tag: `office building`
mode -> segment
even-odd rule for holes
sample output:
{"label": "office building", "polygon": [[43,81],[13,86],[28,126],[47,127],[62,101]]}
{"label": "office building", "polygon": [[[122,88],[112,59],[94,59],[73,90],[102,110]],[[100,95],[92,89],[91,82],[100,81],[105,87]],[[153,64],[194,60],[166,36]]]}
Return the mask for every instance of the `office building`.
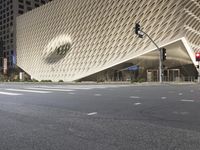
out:
{"label": "office building", "polygon": [[3,57],[7,58],[8,66],[9,67],[13,67],[15,62],[16,62],[16,17],[25,13],[46,3],[51,0],[0,0],[0,44],[0,66],[1,68],[3,64]]}

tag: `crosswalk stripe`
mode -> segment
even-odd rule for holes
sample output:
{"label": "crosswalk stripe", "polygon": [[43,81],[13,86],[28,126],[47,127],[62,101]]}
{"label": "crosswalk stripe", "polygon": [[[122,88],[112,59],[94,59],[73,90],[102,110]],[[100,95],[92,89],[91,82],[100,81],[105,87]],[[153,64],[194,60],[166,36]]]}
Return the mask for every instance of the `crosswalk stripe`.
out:
{"label": "crosswalk stripe", "polygon": [[33,88],[40,88],[44,89],[42,88],[46,89],[44,88],[49,89],[58,89],[61,90],[59,89],[70,90],[90,90],[95,88],[80,87],[64,87],[56,86],[52,87],[46,86],[36,86]]}
{"label": "crosswalk stripe", "polygon": [[0,92],[0,94],[4,95],[8,95],[13,96],[24,95],[20,93],[16,93],[4,92]]}
{"label": "crosswalk stripe", "polygon": [[24,92],[37,93],[45,94],[49,93],[53,93],[49,91],[42,91],[32,90],[18,89],[4,89],[10,91]]}
{"label": "crosswalk stripe", "polygon": [[59,89],[47,88],[49,89],[45,88],[28,88],[26,89],[33,90],[38,90],[51,91],[59,91],[63,92],[61,91],[66,92],[64,91],[68,92],[71,92],[76,90],[66,89]]}

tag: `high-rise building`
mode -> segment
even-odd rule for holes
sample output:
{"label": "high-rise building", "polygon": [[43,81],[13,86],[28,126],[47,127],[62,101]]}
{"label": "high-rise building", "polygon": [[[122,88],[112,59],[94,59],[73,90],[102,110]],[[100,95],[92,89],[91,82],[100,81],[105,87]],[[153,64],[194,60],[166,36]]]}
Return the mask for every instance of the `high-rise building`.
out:
{"label": "high-rise building", "polygon": [[157,44],[157,46],[166,48],[165,60],[162,67],[164,68],[163,76],[167,81],[184,80],[190,80],[190,77],[197,76],[195,53],[200,51],[200,1],[198,0],[104,0],[55,0],[50,3],[23,15],[17,17],[17,65],[20,67],[34,78],[40,80],[50,80],[55,81],[62,80],[66,81],[85,80],[97,80],[101,81],[120,80],[145,79],[149,81],[157,81],[159,72],[159,51],[152,43],[147,36],[140,38],[135,34],[134,28],[137,21],[141,25],[141,29],[147,33]]}
{"label": "high-rise building", "polygon": [[8,67],[12,67],[14,65],[16,58],[15,60],[16,54],[16,17],[24,13],[40,6],[52,0],[0,0],[0,67],[2,67],[3,57],[8,59]]}

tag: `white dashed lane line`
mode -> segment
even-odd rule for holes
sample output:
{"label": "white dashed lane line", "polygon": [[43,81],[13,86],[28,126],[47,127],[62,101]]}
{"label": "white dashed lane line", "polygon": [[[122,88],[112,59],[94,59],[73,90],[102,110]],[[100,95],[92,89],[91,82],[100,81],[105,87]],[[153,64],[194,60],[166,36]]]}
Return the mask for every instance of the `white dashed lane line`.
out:
{"label": "white dashed lane line", "polygon": [[89,113],[86,115],[91,116],[96,115],[98,113],[96,112],[91,112],[93,113]]}
{"label": "white dashed lane line", "polygon": [[135,106],[141,105],[141,103],[134,103]]}
{"label": "white dashed lane line", "polygon": [[140,97],[136,96],[131,96],[128,98],[135,99],[140,99]]}
{"label": "white dashed lane line", "polygon": [[172,112],[173,114],[180,115],[188,115],[190,113],[188,112],[180,112],[174,111],[176,112]]}
{"label": "white dashed lane line", "polygon": [[47,91],[42,91],[32,90],[18,89],[6,89],[4,90],[11,91],[24,92],[34,93],[38,93],[43,94],[51,93],[53,92]]}
{"label": "white dashed lane line", "polygon": [[183,99],[179,101],[186,102],[194,102],[194,100],[191,100]]}
{"label": "white dashed lane line", "polygon": [[163,100],[168,98],[166,97],[161,97],[162,100],[163,98]]}
{"label": "white dashed lane line", "polygon": [[94,96],[103,96],[100,94],[94,94]]}
{"label": "white dashed lane line", "polygon": [[177,94],[180,96],[184,94],[182,93]]}
{"label": "white dashed lane line", "polygon": [[24,95],[20,93],[15,93],[5,92],[0,92],[1,95],[4,95],[15,96]]}
{"label": "white dashed lane line", "polygon": [[67,94],[74,95],[76,93],[70,92]]}

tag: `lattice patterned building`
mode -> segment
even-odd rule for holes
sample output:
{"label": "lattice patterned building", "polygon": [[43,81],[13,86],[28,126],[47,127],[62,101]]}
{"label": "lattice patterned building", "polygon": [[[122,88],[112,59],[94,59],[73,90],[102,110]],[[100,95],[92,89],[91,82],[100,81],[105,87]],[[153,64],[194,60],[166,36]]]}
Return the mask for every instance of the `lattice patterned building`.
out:
{"label": "lattice patterned building", "polygon": [[[141,77],[148,78],[153,81],[153,75],[158,67],[158,63],[159,53],[147,37],[139,38],[134,34],[133,28],[136,22],[140,21],[143,31],[147,32],[156,42],[160,47],[164,46],[167,50],[167,59],[165,62],[165,66],[167,73],[165,73],[167,80],[170,80],[170,76],[177,77],[195,76],[197,72],[195,66],[198,62],[195,62],[194,52],[200,51],[200,0],[106,0],[54,0],[52,2],[25,14],[17,18],[17,64],[35,79],[42,80],[47,79],[57,81],[61,79],[65,81],[72,81],[82,79],[94,80],[98,79],[105,80],[127,80],[133,77]],[[135,65],[140,66],[138,73],[127,71],[127,67]]]}

